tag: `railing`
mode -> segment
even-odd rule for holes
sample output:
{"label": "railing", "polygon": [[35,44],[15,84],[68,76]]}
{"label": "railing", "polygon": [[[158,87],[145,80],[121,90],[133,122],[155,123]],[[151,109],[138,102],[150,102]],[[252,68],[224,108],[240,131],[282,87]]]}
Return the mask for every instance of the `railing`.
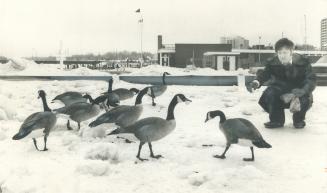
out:
{"label": "railing", "polygon": [[[165,81],[167,85],[202,86],[223,86],[244,85],[252,81],[256,77],[254,76],[209,76],[189,75],[184,76],[166,76]],[[0,79],[14,81],[21,81],[42,80],[47,81],[51,80],[68,81],[84,80],[97,81],[105,81],[109,80],[112,76],[107,76],[0,76]],[[119,79],[130,83],[139,84],[150,84],[155,85],[162,84],[162,76],[119,76]],[[327,76],[321,75],[317,75],[317,86],[327,86]]]}

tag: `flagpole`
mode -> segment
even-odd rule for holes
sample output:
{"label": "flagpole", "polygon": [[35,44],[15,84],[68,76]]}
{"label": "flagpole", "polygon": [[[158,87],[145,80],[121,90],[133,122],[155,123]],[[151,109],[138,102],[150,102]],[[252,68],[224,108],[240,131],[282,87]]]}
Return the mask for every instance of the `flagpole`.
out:
{"label": "flagpole", "polygon": [[141,9],[138,9],[137,8],[136,13],[140,14],[139,17],[140,15],[138,22],[140,26],[140,48],[141,56],[140,67],[142,67],[143,63],[143,17],[141,11]]}
{"label": "flagpole", "polygon": [[141,44],[141,66],[139,67],[142,67],[143,63],[143,18],[141,14],[140,26],[141,30],[140,28],[140,34],[141,38],[140,36],[141,42],[140,41]]}

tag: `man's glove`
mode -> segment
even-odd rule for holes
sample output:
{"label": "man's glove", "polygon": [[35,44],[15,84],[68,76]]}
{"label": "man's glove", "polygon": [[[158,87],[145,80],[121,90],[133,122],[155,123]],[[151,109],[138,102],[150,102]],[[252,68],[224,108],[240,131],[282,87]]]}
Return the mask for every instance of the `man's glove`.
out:
{"label": "man's glove", "polygon": [[246,85],[247,90],[251,93],[254,91],[252,90],[255,90],[259,88],[260,86],[260,84],[258,80],[255,80],[251,82]]}
{"label": "man's glove", "polygon": [[303,89],[295,88],[297,89],[293,89],[292,92],[295,96],[300,97],[301,97],[306,94],[305,90]]}

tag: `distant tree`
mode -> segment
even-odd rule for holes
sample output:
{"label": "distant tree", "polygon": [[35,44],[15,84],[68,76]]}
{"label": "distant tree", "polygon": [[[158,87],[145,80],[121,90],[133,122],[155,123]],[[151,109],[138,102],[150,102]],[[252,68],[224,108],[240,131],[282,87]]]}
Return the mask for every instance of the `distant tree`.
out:
{"label": "distant tree", "polygon": [[298,50],[316,50],[318,49],[314,46],[309,44],[297,44],[296,46],[295,44],[295,49]]}

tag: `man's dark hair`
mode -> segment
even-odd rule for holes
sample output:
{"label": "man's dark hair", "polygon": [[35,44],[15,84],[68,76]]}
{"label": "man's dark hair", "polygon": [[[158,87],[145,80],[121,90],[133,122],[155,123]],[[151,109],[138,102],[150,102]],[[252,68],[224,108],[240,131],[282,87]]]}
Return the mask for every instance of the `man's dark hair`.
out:
{"label": "man's dark hair", "polygon": [[281,38],[283,39],[278,40],[275,45],[275,52],[276,52],[282,48],[283,47],[289,48],[290,49],[294,49],[294,43],[290,40],[286,38]]}

